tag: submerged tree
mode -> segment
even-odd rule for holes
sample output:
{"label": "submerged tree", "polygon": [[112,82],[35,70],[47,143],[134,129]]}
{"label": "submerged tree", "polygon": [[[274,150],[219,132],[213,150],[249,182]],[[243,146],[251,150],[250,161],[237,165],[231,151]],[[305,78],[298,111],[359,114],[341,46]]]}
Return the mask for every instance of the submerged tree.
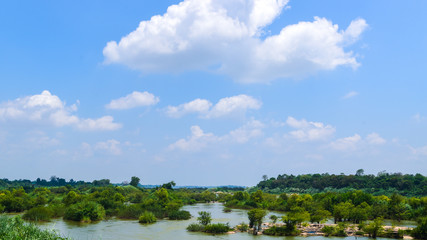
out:
{"label": "submerged tree", "polygon": [[198,220],[200,224],[205,226],[211,223],[212,217],[211,219],[211,214],[210,212],[202,211],[197,213],[199,214],[199,217],[196,219]]}
{"label": "submerged tree", "polygon": [[253,226],[253,235],[257,235],[257,234],[259,230],[260,232],[263,219],[266,215],[267,213],[265,210],[261,209],[253,209],[248,212],[249,226],[251,229]]}

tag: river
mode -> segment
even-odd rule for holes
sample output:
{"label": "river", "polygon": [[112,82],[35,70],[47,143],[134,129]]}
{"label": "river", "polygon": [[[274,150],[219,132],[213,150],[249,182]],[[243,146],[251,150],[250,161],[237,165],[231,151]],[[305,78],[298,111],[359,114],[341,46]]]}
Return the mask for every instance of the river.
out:
{"label": "river", "polygon": [[[47,223],[40,223],[39,226],[45,229],[54,229],[64,236],[72,238],[76,240],[131,240],[135,239],[154,240],[205,240],[216,239],[239,240],[273,240],[277,239],[296,240],[308,239],[303,237],[276,237],[260,235],[256,236],[246,233],[224,234],[215,236],[202,233],[192,233],[186,231],[186,227],[191,223],[197,222],[198,211],[207,211],[211,213],[212,217],[212,222],[230,223],[230,226],[235,226],[242,222],[248,223],[247,210],[234,209],[229,213],[224,213],[222,204],[217,203],[211,204],[199,204],[184,206],[183,209],[189,211],[193,217],[189,220],[176,221],[164,220],[160,220],[156,223],[148,225],[139,224],[137,220],[124,220],[114,219],[102,221],[95,223],[78,223],[56,219]],[[318,240],[322,239],[335,240],[352,240],[356,238],[352,237],[343,238],[329,237],[309,237],[308,240]],[[281,213],[270,212],[269,215],[273,214],[281,216]],[[357,238],[365,240],[369,238]],[[269,219],[267,215],[266,219]]]}

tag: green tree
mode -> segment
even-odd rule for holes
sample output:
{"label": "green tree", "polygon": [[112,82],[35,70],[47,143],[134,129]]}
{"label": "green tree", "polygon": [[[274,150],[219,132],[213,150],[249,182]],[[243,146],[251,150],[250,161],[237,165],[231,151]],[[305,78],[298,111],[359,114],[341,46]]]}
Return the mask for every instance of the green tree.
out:
{"label": "green tree", "polygon": [[164,188],[162,188],[158,189],[155,193],[156,197],[158,198],[161,205],[165,206],[169,201],[169,195],[168,191]]}
{"label": "green tree", "polygon": [[210,212],[202,211],[197,213],[199,214],[199,217],[196,219],[198,220],[200,224],[205,226],[211,223],[212,217],[211,219],[211,214]]}
{"label": "green tree", "polygon": [[75,191],[71,191],[62,199],[64,200],[62,200],[65,205],[68,206],[72,204],[74,204],[78,202],[81,198]]}
{"label": "green tree", "polygon": [[272,221],[274,225],[277,221],[278,217],[275,215],[271,215],[270,218]]}
{"label": "green tree", "polygon": [[355,207],[354,206],[353,204],[349,202],[345,202],[345,203],[342,202],[334,206],[333,214],[335,223],[338,221],[345,221],[349,219],[350,217],[351,210]]}
{"label": "green tree", "polygon": [[140,183],[140,178],[139,178],[135,176],[131,177],[131,180],[130,185],[135,186],[133,187],[138,187],[139,181]]}
{"label": "green tree", "polygon": [[251,194],[250,197],[251,200],[256,203],[261,203],[263,200],[263,192],[261,190],[257,190],[257,191]]}
{"label": "green tree", "polygon": [[370,237],[375,238],[383,231],[383,219],[381,218],[377,218],[369,224],[364,227],[363,229]]}
{"label": "green tree", "polygon": [[331,215],[332,214],[328,211],[323,209],[319,209],[314,212],[314,213],[310,215],[310,222],[314,223],[315,222],[320,223],[324,221],[330,217]]}
{"label": "green tree", "polygon": [[258,232],[261,231],[261,227],[263,219],[266,215],[268,213],[264,210],[262,209],[252,209],[248,212],[249,226],[251,229],[253,226],[253,235],[257,235]]}
{"label": "green tree", "polygon": [[310,214],[302,208],[300,207],[295,207],[293,208],[292,208],[290,212],[288,212],[284,217],[283,215],[282,220],[286,225],[287,232],[288,232],[290,236],[291,234],[292,233],[296,231],[296,225],[301,223],[310,219]]}
{"label": "green tree", "polygon": [[419,218],[417,221],[418,224],[416,228],[414,228],[411,234],[414,238],[419,239],[427,239],[427,217],[421,217],[423,218]]}

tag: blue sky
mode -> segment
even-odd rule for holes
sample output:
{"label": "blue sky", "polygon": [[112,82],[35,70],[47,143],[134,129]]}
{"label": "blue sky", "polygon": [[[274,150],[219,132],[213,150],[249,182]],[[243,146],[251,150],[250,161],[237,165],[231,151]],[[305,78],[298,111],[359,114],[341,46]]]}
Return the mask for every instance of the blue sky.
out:
{"label": "blue sky", "polygon": [[7,1],[0,8],[0,125],[0,176],[13,179],[57,176],[91,181],[95,179],[108,178],[115,182],[122,182],[138,175],[144,184],[157,184],[173,180],[179,185],[220,185],[225,184],[254,185],[265,175],[312,173],[353,173],[360,168],[373,175],[380,171],[427,174],[427,97],[426,90],[427,38],[424,15],[427,9],[426,1],[378,1],[252,0],[120,1]]}

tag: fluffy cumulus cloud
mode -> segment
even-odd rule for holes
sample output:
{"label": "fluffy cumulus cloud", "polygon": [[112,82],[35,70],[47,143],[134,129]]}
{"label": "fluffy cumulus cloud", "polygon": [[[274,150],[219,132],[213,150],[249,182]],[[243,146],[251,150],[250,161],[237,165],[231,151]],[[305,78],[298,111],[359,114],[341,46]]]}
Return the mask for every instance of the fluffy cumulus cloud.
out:
{"label": "fluffy cumulus cloud", "polygon": [[386,140],[383,138],[377,133],[372,133],[368,135],[367,135],[366,139],[367,143],[375,145],[381,145],[386,143]]}
{"label": "fluffy cumulus cloud", "polygon": [[250,139],[262,136],[263,135],[263,131],[262,130],[265,126],[263,123],[257,120],[251,120],[240,128],[230,131],[230,133],[224,137],[228,138],[238,143],[245,143],[249,141]]}
{"label": "fluffy cumulus cloud", "polygon": [[214,106],[210,101],[203,99],[196,99],[187,103],[182,104],[177,106],[168,106],[166,112],[168,116],[177,118],[190,113],[197,113],[203,118],[216,118],[238,114],[242,114],[251,109],[255,110],[260,108],[262,104],[259,100],[247,95],[243,94],[239,95],[220,99]]}
{"label": "fluffy cumulus cloud", "polygon": [[186,139],[181,139],[170,145],[169,144],[169,149],[172,150],[178,150],[194,152],[202,149],[207,146],[207,144],[214,142],[215,142],[219,139],[212,133],[206,133],[198,126],[192,126],[191,129],[191,136],[190,136]]}
{"label": "fluffy cumulus cloud", "polygon": [[330,145],[333,149],[342,151],[351,150],[355,150],[362,139],[360,135],[356,134],[355,135],[348,137],[338,139],[330,144]]}
{"label": "fluffy cumulus cloud", "polygon": [[301,142],[324,140],[325,140],[331,137],[335,132],[335,128],[330,125],[326,125],[320,122],[310,122],[304,119],[298,120],[292,117],[288,117],[286,124],[291,127],[296,129],[296,130],[289,132],[289,137],[290,136]]}
{"label": "fluffy cumulus cloud", "polygon": [[157,104],[159,102],[159,98],[148,92],[141,92],[135,91],[122,98],[112,100],[109,104],[108,103],[105,108],[118,110],[129,109],[144,106],[148,106]]}
{"label": "fluffy cumulus cloud", "polygon": [[259,137],[263,135],[262,129],[266,126],[263,123],[257,120],[251,120],[242,126],[222,136],[217,136],[212,133],[206,133],[198,126],[191,126],[191,135],[184,139],[180,139],[173,144],[169,145],[169,150],[178,150],[190,152],[194,152],[199,151],[205,148],[210,145],[215,144],[234,144],[232,143],[242,144],[246,143],[251,139]]}
{"label": "fluffy cumulus cloud", "polygon": [[0,120],[6,121],[17,120],[21,121],[44,122],[48,122],[58,127],[67,126],[73,126],[78,129],[87,131],[102,130],[115,130],[121,128],[121,124],[115,123],[113,117],[109,116],[104,116],[97,119],[84,119],[80,118],[73,113],[78,110],[76,105],[68,106],[56,95],[52,95],[49,91],[45,90],[40,94],[25,97],[6,102],[0,103]]}
{"label": "fluffy cumulus cloud", "polygon": [[383,138],[377,133],[372,133],[367,135],[364,139],[358,134],[348,137],[338,139],[330,143],[330,147],[333,149],[341,151],[353,151],[359,148],[363,147],[372,146],[376,146],[385,144],[387,141]]}
{"label": "fluffy cumulus cloud", "polygon": [[121,143],[118,141],[114,139],[113,139],[103,142],[99,142],[95,144],[94,149],[96,150],[105,152],[109,154],[116,155],[121,155],[122,153],[121,146],[120,148]]}
{"label": "fluffy cumulus cloud", "polygon": [[210,101],[203,99],[199,99],[199,98],[192,101],[176,106],[168,106],[166,112],[168,116],[176,118],[182,117],[184,115],[191,113],[195,113],[204,114],[208,113],[209,109],[211,108],[212,104]]}
{"label": "fluffy cumulus cloud", "polygon": [[240,82],[269,82],[278,78],[298,78],[323,70],[332,70],[339,66],[349,66],[355,68],[359,65],[353,53],[343,49],[357,41],[367,26],[365,19],[356,19],[344,30],[340,30],[338,26],[324,18],[316,17],[310,22],[301,22],[286,26],[277,34],[264,37],[265,28],[273,22],[282,12],[288,1],[284,0],[185,0],[179,4],[170,6],[165,14],[154,16],[149,20],[140,22],[136,30],[123,37],[119,42],[113,41],[108,42],[103,51],[106,63],[119,63],[144,72],[179,72],[189,70],[205,70],[214,71],[227,75]]}

